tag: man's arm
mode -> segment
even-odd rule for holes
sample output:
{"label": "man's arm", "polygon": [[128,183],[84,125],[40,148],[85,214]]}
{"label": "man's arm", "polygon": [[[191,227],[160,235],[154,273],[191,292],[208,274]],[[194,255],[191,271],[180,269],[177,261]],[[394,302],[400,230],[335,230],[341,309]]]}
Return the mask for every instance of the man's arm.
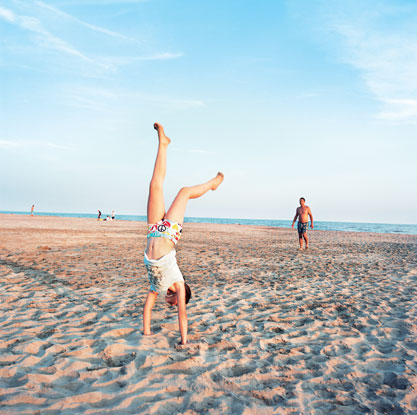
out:
{"label": "man's arm", "polygon": [[178,313],[179,328],[181,337],[181,344],[185,345],[187,343],[188,323],[186,311],[185,295],[186,296],[184,283],[182,282],[180,283],[175,283],[177,295]]}
{"label": "man's arm", "polygon": [[308,214],[310,218],[311,223],[310,225],[311,229],[314,229],[313,221],[313,217],[310,207],[308,213]]}
{"label": "man's arm", "polygon": [[294,225],[296,221],[299,214],[298,211],[298,207],[296,210],[296,213],[293,220],[291,227],[294,228]]}

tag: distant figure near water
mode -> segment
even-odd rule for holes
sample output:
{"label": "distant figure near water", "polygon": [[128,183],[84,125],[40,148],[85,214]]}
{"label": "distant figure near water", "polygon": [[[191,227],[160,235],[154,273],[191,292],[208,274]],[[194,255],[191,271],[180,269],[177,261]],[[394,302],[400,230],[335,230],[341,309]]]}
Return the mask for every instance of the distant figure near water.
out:
{"label": "distant figure near water", "polygon": [[292,228],[294,228],[294,224],[298,217],[298,230],[299,242],[300,246],[299,250],[303,250],[303,238],[305,242],[305,249],[307,250],[309,246],[308,235],[307,237],[308,219],[310,215],[311,225],[311,229],[314,229],[312,213],[310,207],[305,205],[305,198],[301,197],[299,201],[301,206],[296,209],[296,213],[292,223]]}
{"label": "distant figure near water", "polygon": [[98,210],[98,215],[97,219],[100,220],[102,214],[100,210]]}
{"label": "distant figure near water", "polygon": [[111,217],[112,220],[115,220],[115,212],[116,211],[112,210]]}
{"label": "distant figure near water", "polygon": [[154,127],[158,133],[158,149],[152,177],[150,184],[147,208],[148,231],[147,238],[147,244],[144,255],[144,260],[148,273],[150,287],[143,310],[143,335],[151,335],[151,312],[159,293],[165,296],[165,300],[169,305],[178,307],[178,313],[179,327],[182,345],[187,344],[188,323],[186,312],[186,306],[191,296],[191,290],[185,282],[181,272],[177,264],[175,247],[181,235],[183,221],[188,200],[200,197],[210,190],[216,190],[225,177],[220,172],[212,179],[205,183],[189,187],[181,188],[167,212],[165,211],[163,189],[163,184],[166,174],[166,168],[167,148],[171,140],[165,134],[161,124],[155,122]]}
{"label": "distant figure near water", "polygon": [[34,216],[34,211],[35,205],[33,204],[31,208],[31,216]]}

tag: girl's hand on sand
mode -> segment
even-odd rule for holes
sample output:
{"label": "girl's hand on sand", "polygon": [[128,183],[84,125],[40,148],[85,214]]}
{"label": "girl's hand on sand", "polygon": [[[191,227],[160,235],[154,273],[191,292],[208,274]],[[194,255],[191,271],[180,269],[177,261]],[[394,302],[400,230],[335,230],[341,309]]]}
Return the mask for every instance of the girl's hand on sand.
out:
{"label": "girl's hand on sand", "polygon": [[186,341],[188,342],[184,344],[180,341],[176,346],[177,351],[178,350],[181,350],[189,348],[193,346],[194,342],[190,341]]}

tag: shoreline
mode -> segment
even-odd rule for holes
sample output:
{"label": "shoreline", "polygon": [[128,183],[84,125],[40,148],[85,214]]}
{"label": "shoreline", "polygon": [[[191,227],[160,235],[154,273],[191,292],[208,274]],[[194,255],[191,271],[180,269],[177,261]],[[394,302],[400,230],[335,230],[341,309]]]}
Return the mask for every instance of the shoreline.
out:
{"label": "shoreline", "polygon": [[[282,230],[292,231],[296,231],[296,224],[294,230],[290,227],[272,226],[260,224],[223,223],[202,222],[194,221],[185,221],[183,225],[187,227],[192,224],[196,225],[217,226],[235,226],[259,228]],[[29,212],[27,215],[17,213],[0,213],[0,221],[3,216],[6,220],[8,216],[13,217],[29,217],[33,219],[36,218],[64,219],[71,220],[81,220],[101,222],[107,225],[107,221],[103,219],[99,220],[93,217],[78,217],[38,215],[34,214],[32,218]],[[406,233],[398,232],[394,233],[380,232],[369,232],[365,231],[343,230],[319,229],[313,229],[309,228],[307,233],[329,232],[353,234],[362,234],[389,235],[408,236],[412,237],[417,235],[412,233]],[[131,222],[141,224],[147,224],[146,220],[124,219],[117,219],[117,215],[115,221],[108,221],[111,223],[122,222]],[[396,225],[394,224],[381,224],[375,223],[375,225]],[[338,222],[341,223],[350,223],[348,222]],[[404,227],[409,225],[400,225]],[[410,225],[413,226],[417,226],[417,225]]]}
{"label": "shoreline", "polygon": [[95,219],[0,215],[0,297],[3,313],[0,318],[0,414],[112,414],[183,413],[187,415],[232,413],[241,414],[312,414],[380,412],[411,414],[417,412],[417,236],[333,231],[311,231],[310,250],[298,252],[297,230],[256,226],[188,223],[176,248],[179,265],[194,294],[187,308],[191,346],[183,351],[176,348],[179,337],[176,311],[158,300],[151,320],[155,336],[142,337],[142,307],[149,286],[143,261],[143,252],[146,242],[146,223],[125,221],[100,222]]}

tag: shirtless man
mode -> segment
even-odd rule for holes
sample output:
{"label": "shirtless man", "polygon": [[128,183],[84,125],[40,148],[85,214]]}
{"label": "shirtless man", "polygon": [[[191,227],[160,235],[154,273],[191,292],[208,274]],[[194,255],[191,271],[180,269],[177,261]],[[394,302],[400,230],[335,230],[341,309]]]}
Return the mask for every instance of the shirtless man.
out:
{"label": "shirtless man", "polygon": [[298,217],[298,228],[299,242],[300,246],[299,250],[303,250],[303,238],[305,241],[305,249],[308,250],[308,238],[307,234],[308,222],[308,216],[310,216],[311,224],[311,229],[314,229],[313,222],[313,218],[312,213],[310,207],[305,205],[305,198],[301,197],[299,201],[301,206],[296,209],[296,213],[292,223],[292,227],[294,230],[294,224]]}

